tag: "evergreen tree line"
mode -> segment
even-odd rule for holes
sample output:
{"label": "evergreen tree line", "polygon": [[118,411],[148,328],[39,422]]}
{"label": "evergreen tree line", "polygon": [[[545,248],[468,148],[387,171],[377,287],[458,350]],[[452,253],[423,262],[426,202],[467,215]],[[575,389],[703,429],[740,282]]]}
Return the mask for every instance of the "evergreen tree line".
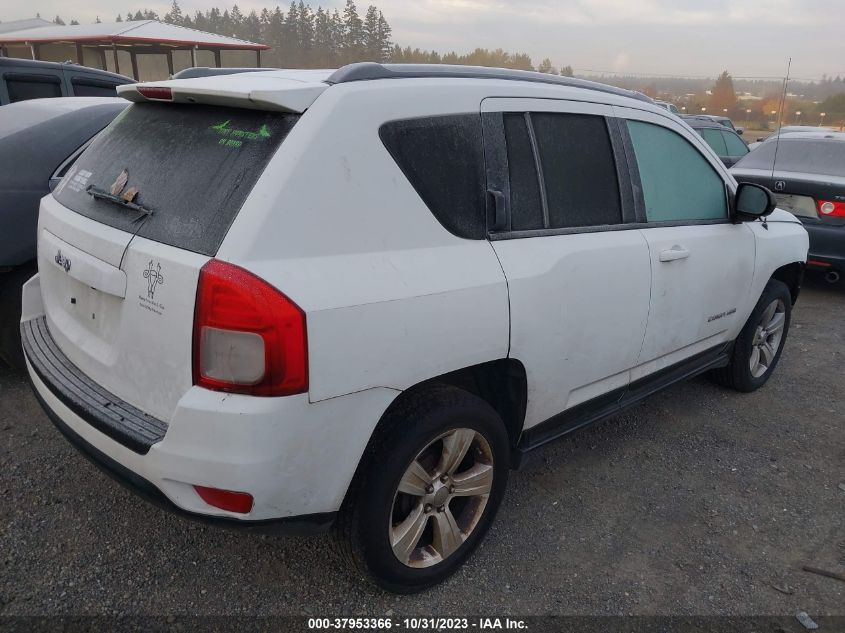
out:
{"label": "evergreen tree line", "polygon": [[[183,13],[178,0],[174,0],[168,13],[162,16],[147,9],[117,17],[117,21],[153,19],[217,34],[267,44],[272,49],[262,54],[262,63],[269,66],[308,68],[331,68],[358,61],[406,63],[439,63],[490,66],[534,70],[531,57],[524,53],[512,53],[499,49],[491,50],[478,48],[468,54],[446,53],[401,46],[392,40],[392,30],[380,9],[372,4],[361,14],[353,0],[347,0],[343,10],[316,9],[302,0],[293,1],[285,12],[279,6],[245,13],[236,5],[229,9],[212,8],[192,15]],[[544,60],[540,68],[543,72],[558,73],[549,60]],[[571,74],[571,68],[565,67],[561,72]]]}

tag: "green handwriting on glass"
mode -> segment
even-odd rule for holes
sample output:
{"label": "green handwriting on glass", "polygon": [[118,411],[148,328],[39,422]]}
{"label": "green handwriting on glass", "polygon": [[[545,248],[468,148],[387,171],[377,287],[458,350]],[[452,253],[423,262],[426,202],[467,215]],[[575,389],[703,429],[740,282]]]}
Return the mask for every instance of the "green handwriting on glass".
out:
{"label": "green handwriting on glass", "polygon": [[223,138],[219,139],[218,144],[222,146],[236,148],[241,146],[244,140],[250,141],[267,139],[271,136],[265,124],[256,132],[242,130],[230,127],[230,119],[209,127]]}

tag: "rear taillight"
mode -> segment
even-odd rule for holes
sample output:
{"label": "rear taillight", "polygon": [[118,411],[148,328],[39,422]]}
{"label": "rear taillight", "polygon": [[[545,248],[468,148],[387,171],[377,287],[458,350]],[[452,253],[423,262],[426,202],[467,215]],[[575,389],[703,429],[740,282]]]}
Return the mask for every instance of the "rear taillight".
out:
{"label": "rear taillight", "polygon": [[816,200],[818,212],[821,216],[836,217],[845,217],[845,202],[839,202],[820,200]]}
{"label": "rear taillight", "polygon": [[294,302],[262,279],[234,265],[211,259],[200,271],[196,301],[193,339],[193,377],[195,385],[210,389],[259,396],[283,396],[306,392],[308,387],[307,338],[305,314]]}
{"label": "rear taillight", "polygon": [[163,100],[172,101],[172,92],[170,87],[138,87],[137,90],[139,94],[150,100]]}

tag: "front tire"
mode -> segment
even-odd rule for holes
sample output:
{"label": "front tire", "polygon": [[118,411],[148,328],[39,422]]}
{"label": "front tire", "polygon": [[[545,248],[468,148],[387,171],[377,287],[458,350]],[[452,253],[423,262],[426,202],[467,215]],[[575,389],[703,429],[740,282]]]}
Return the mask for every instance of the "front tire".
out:
{"label": "front tire", "polygon": [[742,392],[751,392],[761,387],[767,382],[778,363],[785,344],[790,324],[792,304],[790,292],[786,285],[772,278],[766,286],[756,306],[735,342],[729,366],[716,371],[715,378],[722,384]]}
{"label": "front tire", "polygon": [[465,391],[450,386],[438,385],[408,396],[388,413],[382,424],[385,431],[368,452],[339,518],[337,527],[340,549],[371,581],[390,591],[398,593],[412,593],[437,584],[456,571],[478,545],[492,523],[505,491],[509,467],[509,447],[508,436],[501,418],[487,402]]}

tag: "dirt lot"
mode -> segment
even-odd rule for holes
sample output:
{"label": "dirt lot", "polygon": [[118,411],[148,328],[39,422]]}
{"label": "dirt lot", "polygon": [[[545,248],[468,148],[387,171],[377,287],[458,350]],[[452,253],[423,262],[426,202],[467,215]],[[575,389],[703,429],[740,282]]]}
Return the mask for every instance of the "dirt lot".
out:
{"label": "dirt lot", "polygon": [[506,499],[492,532],[470,563],[447,583],[419,596],[397,597],[371,588],[336,563],[325,538],[289,539],[243,535],[192,524],[148,506],[104,476],[72,449],[40,411],[23,376],[0,372],[2,563],[0,614],[358,614],[367,616],[473,614],[792,614],[802,609],[814,616],[845,614],[845,582],[802,572],[805,563],[845,574],[845,294],[816,280],[805,287],[779,369],[767,387],[751,395],[733,394],[702,378],[666,391],[626,414],[535,453],[522,472],[512,474]]}

